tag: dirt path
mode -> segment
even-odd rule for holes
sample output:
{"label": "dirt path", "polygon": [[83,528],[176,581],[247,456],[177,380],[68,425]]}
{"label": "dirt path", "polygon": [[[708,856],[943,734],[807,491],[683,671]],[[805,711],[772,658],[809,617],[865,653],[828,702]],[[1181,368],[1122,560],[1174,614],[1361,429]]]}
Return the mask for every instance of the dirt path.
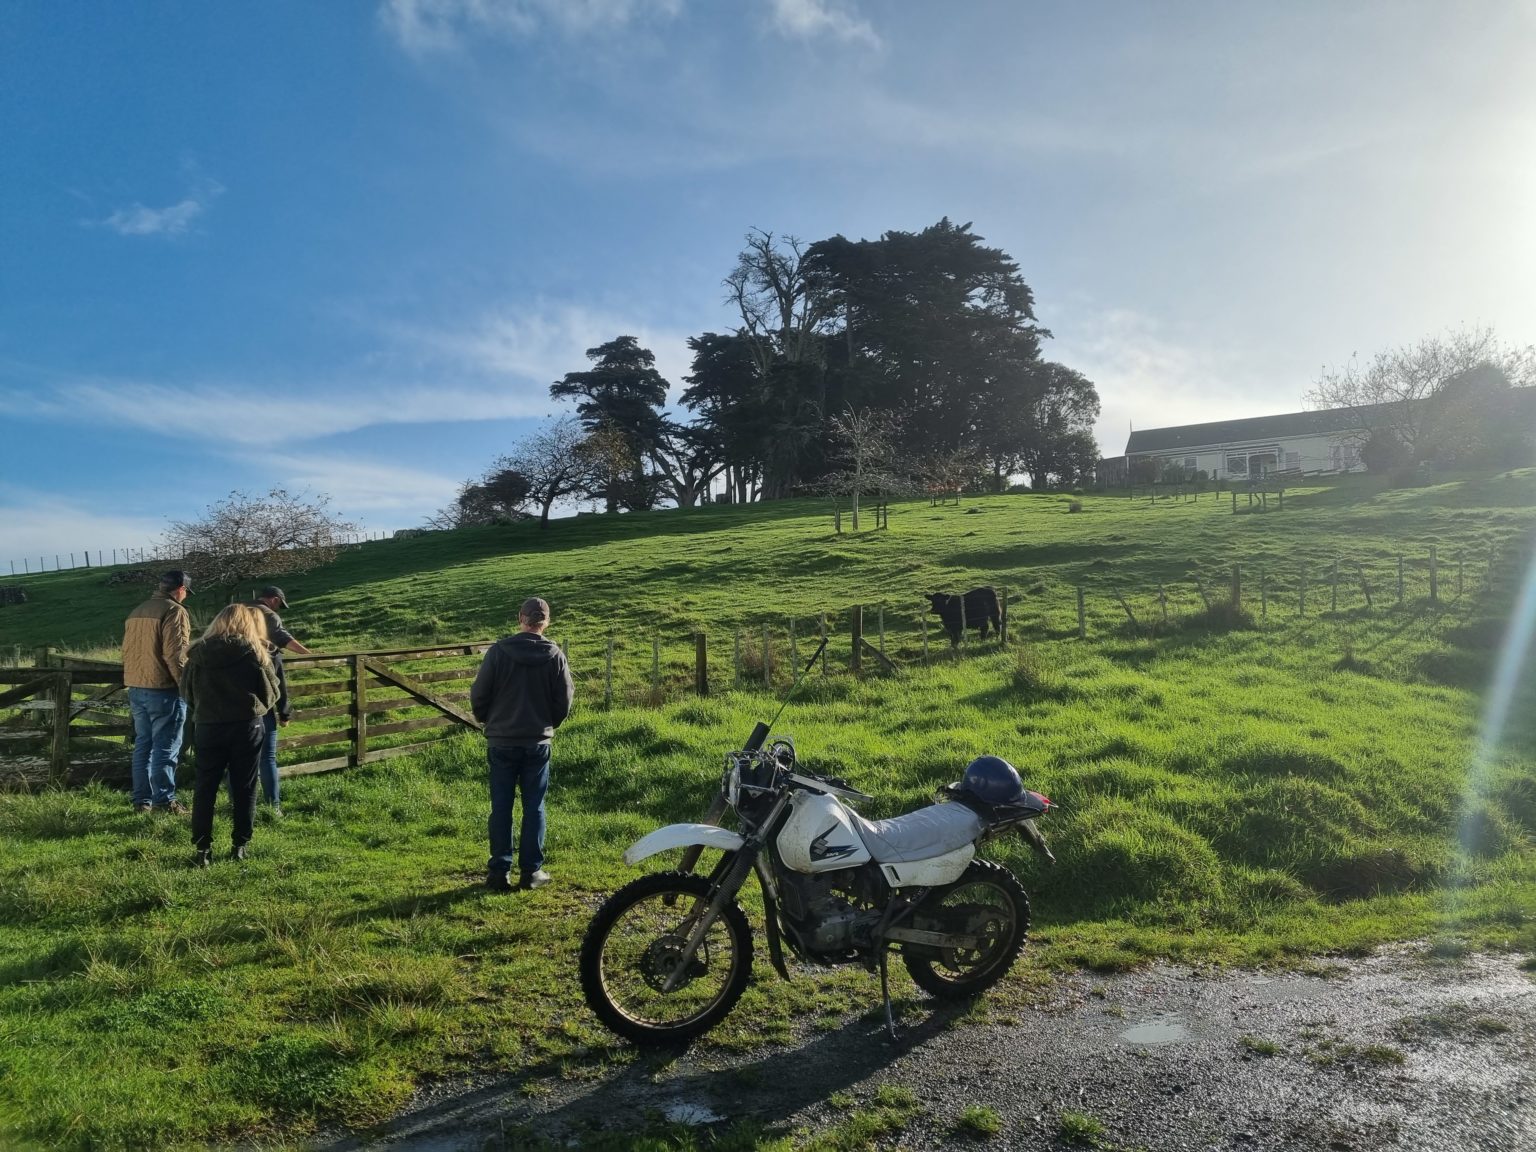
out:
{"label": "dirt path", "polygon": [[[846,1123],[884,1084],[902,1085],[916,1098],[903,1129],[882,1146],[922,1149],[962,1146],[1020,1149],[1068,1148],[1062,1114],[1077,1113],[1079,1128],[1103,1130],[1077,1146],[1154,1150],[1257,1149],[1336,1150],[1418,1149],[1528,1152],[1536,1146],[1536,984],[1517,955],[1428,961],[1420,950],[1328,965],[1319,974],[1203,973],[1166,966],[1124,976],[1073,976],[1058,983],[1047,1006],[1018,1012],[1014,1024],[975,1024],[953,1010],[910,1010],[898,1041],[887,1041],[877,1021],[864,1017],[793,1047],[731,1062],[652,1055],[593,1081],[533,1089],[519,1078],[425,1099],[384,1130],[328,1144],[332,1152],[354,1149],[448,1152],[502,1147],[503,1134],[522,1127],[579,1145],[581,1134],[641,1125],[646,1114],[705,1124],[750,1117],[786,1130],[820,1132]],[[956,1127],[968,1104],[995,1111],[1001,1129],[985,1140]]]}

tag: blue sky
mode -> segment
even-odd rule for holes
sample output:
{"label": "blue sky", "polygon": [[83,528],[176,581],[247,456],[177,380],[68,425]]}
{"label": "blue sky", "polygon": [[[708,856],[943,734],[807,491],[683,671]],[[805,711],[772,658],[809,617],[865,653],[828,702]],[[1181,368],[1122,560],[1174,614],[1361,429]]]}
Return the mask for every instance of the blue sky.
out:
{"label": "blue sky", "polygon": [[1536,3],[1040,4],[1001,0],[350,0],[232,5],[11,0],[0,9],[0,559],[138,544],[233,489],[309,488],[372,530],[413,525],[552,408],[547,384],[584,363],[582,349],[624,332],[640,336],[679,387],[689,334],[731,326],[720,286],[749,227],[815,239],[962,220],[1018,259],[1052,339],[1045,354],[1087,372],[1104,399],[1100,447],[1119,453],[1127,429],[1296,409],[1320,367],[1460,325],[1485,324],[1522,345],[1536,333]]}

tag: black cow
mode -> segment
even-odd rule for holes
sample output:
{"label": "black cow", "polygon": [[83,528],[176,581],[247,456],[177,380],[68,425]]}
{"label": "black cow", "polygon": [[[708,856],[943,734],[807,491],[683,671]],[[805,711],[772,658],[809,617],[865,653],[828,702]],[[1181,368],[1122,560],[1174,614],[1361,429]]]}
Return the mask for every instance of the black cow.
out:
{"label": "black cow", "polygon": [[928,594],[931,614],[939,615],[953,647],[959,644],[962,633],[962,599],[964,627],[979,629],[981,639],[986,639],[989,624],[1001,635],[1001,613],[999,601],[995,588],[987,586],[972,589],[960,596],[945,594]]}

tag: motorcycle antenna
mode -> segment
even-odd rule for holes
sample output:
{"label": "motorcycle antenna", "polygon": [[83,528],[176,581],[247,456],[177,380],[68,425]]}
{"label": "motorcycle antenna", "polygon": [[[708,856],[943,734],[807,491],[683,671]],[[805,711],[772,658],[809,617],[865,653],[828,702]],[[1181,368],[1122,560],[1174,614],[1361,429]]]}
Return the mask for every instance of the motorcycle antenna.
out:
{"label": "motorcycle antenna", "polygon": [[771,731],[794,696],[805,676],[815,664],[816,660],[821,656],[827,644],[827,637],[823,636],[820,643],[803,669],[798,671],[792,684],[786,693],[778,711],[768,725],[766,730]]}

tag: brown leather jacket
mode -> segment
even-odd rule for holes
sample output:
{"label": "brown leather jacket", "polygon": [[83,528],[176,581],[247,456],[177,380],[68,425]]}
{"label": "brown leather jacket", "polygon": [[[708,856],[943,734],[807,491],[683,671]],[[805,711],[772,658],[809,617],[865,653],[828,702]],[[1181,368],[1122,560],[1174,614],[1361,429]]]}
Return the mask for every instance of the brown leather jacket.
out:
{"label": "brown leather jacket", "polygon": [[151,598],[136,608],[127,619],[122,650],[125,686],[130,688],[177,689],[187,662],[190,642],[190,618],[185,608],[164,592],[156,592]]}

